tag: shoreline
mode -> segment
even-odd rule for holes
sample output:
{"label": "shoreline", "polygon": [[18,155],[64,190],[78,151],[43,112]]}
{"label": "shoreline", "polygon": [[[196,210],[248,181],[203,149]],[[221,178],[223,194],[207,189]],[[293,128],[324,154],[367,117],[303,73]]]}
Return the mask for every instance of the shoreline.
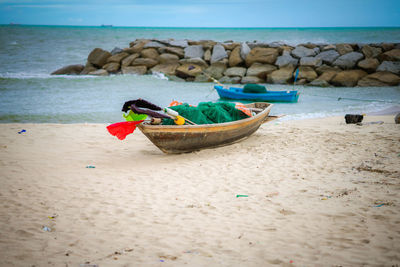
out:
{"label": "shoreline", "polygon": [[[200,266],[209,265],[230,266],[301,265],[394,265],[399,263],[400,247],[397,241],[400,237],[399,218],[399,172],[400,132],[391,115],[381,116],[366,116],[365,122],[383,120],[384,124],[346,125],[343,117],[326,118],[264,124],[251,137],[232,145],[185,154],[167,155],[158,150],[138,129],[123,142],[108,134],[104,124],[26,124],[0,124],[0,197],[2,201],[0,208],[0,265],[8,266],[37,265],[75,266],[89,262],[101,266],[154,266],[160,264],[168,266]],[[26,133],[18,134],[22,127],[26,129]]]}

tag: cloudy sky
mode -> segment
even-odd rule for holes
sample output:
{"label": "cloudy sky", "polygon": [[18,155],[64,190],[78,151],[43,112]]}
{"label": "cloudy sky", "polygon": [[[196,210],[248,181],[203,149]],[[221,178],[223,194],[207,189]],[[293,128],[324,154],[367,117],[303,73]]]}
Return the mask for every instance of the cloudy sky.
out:
{"label": "cloudy sky", "polygon": [[48,25],[93,25],[110,24],[116,26],[144,26],[177,27],[357,27],[380,26],[400,26],[400,0],[262,0],[125,0],[0,0],[0,24],[18,23],[23,24]]}

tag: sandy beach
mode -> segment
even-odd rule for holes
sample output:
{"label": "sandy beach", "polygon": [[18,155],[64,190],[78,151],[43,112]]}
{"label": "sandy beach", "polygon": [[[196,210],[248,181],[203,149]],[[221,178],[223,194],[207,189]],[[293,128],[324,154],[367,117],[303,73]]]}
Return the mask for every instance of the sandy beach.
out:
{"label": "sandy beach", "polygon": [[394,123],[394,115],[365,117],[362,126],[345,124],[343,117],[293,121],[275,121],[265,124],[249,138],[233,145],[186,154],[165,155],[147,139],[138,129],[123,142],[107,133],[105,124],[0,124],[0,266],[79,266],[84,263],[101,266],[377,266],[396,266],[400,264],[400,125]]}

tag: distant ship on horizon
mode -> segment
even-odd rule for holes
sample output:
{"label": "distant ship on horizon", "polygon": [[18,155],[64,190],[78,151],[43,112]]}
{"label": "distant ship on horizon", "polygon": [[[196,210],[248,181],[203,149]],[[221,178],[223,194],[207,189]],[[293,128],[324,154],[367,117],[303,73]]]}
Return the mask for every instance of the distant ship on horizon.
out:
{"label": "distant ship on horizon", "polygon": [[108,25],[102,24],[101,27],[113,27],[113,25]]}

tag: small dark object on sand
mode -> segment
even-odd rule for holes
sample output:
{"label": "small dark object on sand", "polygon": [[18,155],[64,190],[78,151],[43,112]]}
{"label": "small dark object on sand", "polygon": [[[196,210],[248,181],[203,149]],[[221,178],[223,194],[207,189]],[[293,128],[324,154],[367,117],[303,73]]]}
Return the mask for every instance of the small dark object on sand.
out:
{"label": "small dark object on sand", "polygon": [[345,116],[346,124],[353,124],[362,122],[363,118],[363,115],[355,114],[346,114]]}
{"label": "small dark object on sand", "polygon": [[400,124],[400,113],[398,113],[395,117],[395,122],[396,124]]}

